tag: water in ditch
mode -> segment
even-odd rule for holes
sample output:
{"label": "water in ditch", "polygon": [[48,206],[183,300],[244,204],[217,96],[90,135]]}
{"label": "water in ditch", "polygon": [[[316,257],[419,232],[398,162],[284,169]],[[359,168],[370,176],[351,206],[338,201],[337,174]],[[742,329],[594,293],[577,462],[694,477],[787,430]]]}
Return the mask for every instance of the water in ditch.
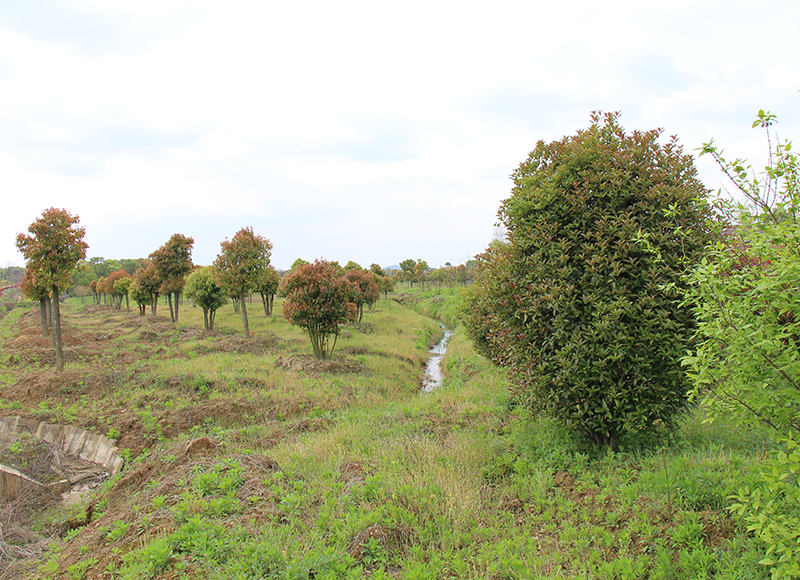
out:
{"label": "water in ditch", "polygon": [[448,342],[453,333],[453,331],[441,325],[444,334],[440,342],[428,351],[431,355],[426,365],[425,374],[421,391],[426,393],[432,391],[441,385],[443,379],[441,369],[441,361],[446,351]]}

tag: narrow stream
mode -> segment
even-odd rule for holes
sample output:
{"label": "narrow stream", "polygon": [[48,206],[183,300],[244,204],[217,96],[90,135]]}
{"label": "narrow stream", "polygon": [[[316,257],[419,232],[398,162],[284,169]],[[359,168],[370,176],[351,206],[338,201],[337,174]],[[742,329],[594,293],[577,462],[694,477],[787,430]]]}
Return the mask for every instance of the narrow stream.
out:
{"label": "narrow stream", "polygon": [[444,334],[440,342],[428,351],[431,355],[426,365],[425,375],[421,391],[425,393],[430,392],[441,385],[443,379],[441,369],[441,361],[446,351],[448,342],[453,333],[453,331],[440,324]]}

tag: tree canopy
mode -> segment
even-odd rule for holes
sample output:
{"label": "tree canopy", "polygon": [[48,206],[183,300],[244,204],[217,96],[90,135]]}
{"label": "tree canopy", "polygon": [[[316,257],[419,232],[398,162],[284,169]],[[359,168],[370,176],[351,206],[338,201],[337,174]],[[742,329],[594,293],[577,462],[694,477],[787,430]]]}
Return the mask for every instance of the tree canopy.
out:
{"label": "tree canopy", "polygon": [[308,332],[316,358],[324,359],[329,358],[333,352],[340,330],[340,325],[349,320],[357,320],[358,309],[353,299],[356,291],[352,283],[342,276],[341,267],[326,261],[318,260],[311,264],[300,265],[284,276],[281,285],[281,292],[286,298],[283,309],[284,316],[290,323],[300,326]]}
{"label": "tree canopy", "polygon": [[356,305],[358,309],[358,314],[357,321],[361,322],[363,318],[363,311],[364,305],[370,306],[379,300],[380,290],[373,273],[367,271],[358,267],[349,269],[345,268],[344,278],[353,284],[355,292],[352,300]]}
{"label": "tree canopy", "polygon": [[167,295],[172,323],[178,321],[179,298],[185,284],[185,278],[192,270],[193,266],[191,256],[194,239],[177,233],[171,236],[168,242],[149,255],[160,281],[159,293]]}
{"label": "tree canopy", "polygon": [[41,217],[31,224],[28,229],[30,235],[19,233],[16,239],[16,245],[27,261],[27,267],[40,285],[50,288],[52,296],[54,343],[56,354],[56,366],[59,371],[64,370],[64,360],[61,342],[61,329],[58,297],[61,289],[69,287],[71,272],[79,261],[85,258],[88,245],[84,240],[85,228],[78,226],[79,217],[63,209],[49,208],[43,212]]}
{"label": "tree canopy", "polygon": [[271,316],[273,312],[274,297],[279,287],[280,281],[280,277],[276,269],[270,265],[265,268],[261,275],[256,289],[261,296],[266,316]]}
{"label": "tree canopy", "polygon": [[254,233],[252,227],[245,227],[236,233],[231,240],[226,240],[221,243],[221,251],[214,263],[220,285],[239,299],[245,337],[250,335],[246,306],[245,297],[254,291],[262,281],[266,269],[270,263],[272,245],[268,239]]}
{"label": "tree canopy", "polygon": [[712,235],[707,224],[712,212],[705,200],[707,192],[697,178],[691,156],[684,155],[674,139],[659,145],[659,131],[625,133],[616,114],[593,115],[590,128],[552,143],[540,142],[512,176],[514,188],[499,210],[499,219],[508,232],[508,241],[496,240],[479,259],[479,276],[465,298],[464,319],[466,328],[481,352],[509,369],[517,397],[529,407],[548,411],[593,444],[615,447],[624,434],[652,431],[658,426],[671,427],[685,406],[688,381],[680,360],[690,345],[696,322],[690,306],[684,303],[686,285],[681,276],[700,260]]}
{"label": "tree canopy", "polygon": [[185,296],[199,306],[204,311],[204,326],[206,330],[213,330],[216,311],[221,307],[227,303],[226,292],[219,284],[217,280],[217,274],[212,267],[199,268],[192,272],[187,279],[185,290]]}

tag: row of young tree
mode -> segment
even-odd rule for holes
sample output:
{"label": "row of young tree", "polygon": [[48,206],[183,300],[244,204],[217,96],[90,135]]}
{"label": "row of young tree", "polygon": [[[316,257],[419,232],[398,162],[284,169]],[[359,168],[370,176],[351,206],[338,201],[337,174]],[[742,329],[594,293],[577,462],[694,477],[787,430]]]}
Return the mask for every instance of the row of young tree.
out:
{"label": "row of young tree", "polygon": [[733,183],[740,203],[715,200],[697,178],[693,160],[672,140],[660,146],[659,131],[625,133],[616,114],[594,114],[590,128],[552,143],[540,142],[512,176],[515,187],[498,212],[508,238],[495,241],[479,258],[479,277],[467,291],[462,311],[463,324],[480,352],[508,370],[517,402],[537,412],[546,411],[591,445],[615,449],[625,440],[633,444],[674,430],[692,402],[701,402],[710,421],[726,417],[746,426],[766,425],[778,441],[778,450],[766,461],[760,484],[739,491],[731,509],[742,515],[767,548],[762,564],[772,567],[772,578],[800,578],[800,354],[800,162],[789,142],[780,142],[771,130],[776,118],[761,110],[753,126],[766,129],[771,155],[764,172],[756,172],[744,160],[727,161],[711,142],[700,153],[712,156]]}
{"label": "row of young tree", "polygon": [[473,281],[477,272],[477,261],[469,260],[464,264],[454,266],[448,262],[440,268],[430,268],[426,261],[419,259],[415,260],[407,259],[399,263],[400,270],[396,271],[399,278],[413,286],[418,283],[423,290],[426,283],[434,285],[440,291],[443,285],[447,285],[452,295],[455,286],[466,286]]}
{"label": "row of young tree", "polygon": [[[282,276],[270,263],[272,244],[247,226],[221,243],[221,250],[211,267],[194,266],[191,257],[194,239],[177,233],[145,259],[123,260],[85,259],[87,246],[83,241],[84,229],[77,227],[78,217],[51,207],[29,228],[30,236],[18,235],[18,245],[29,262],[22,281],[22,290],[27,297],[40,303],[43,334],[49,334],[52,320],[54,342],[57,346],[58,369],[63,369],[57,300],[50,300],[77,278],[90,290],[96,303],[105,303],[119,309],[133,301],[143,317],[148,309],[156,316],[160,296],[166,298],[172,322],[178,323],[181,298],[189,299],[203,310],[205,329],[213,329],[217,309],[231,301],[241,314],[244,335],[250,336],[247,297],[260,294],[265,316],[272,316],[275,293],[285,296],[284,315],[291,323],[301,326],[308,332],[315,355],[321,359],[331,356],[342,324],[349,321],[362,322],[365,306],[371,307],[382,293],[392,292],[399,277],[386,272],[376,263],[368,271],[352,261],[342,268],[337,262],[297,260],[290,271]],[[50,254],[71,256],[61,267],[56,289],[45,272],[54,267],[48,263]],[[413,278],[404,278],[411,283],[439,278],[419,259]],[[453,272],[450,278],[456,281],[459,270],[448,265],[442,271]],[[54,232],[63,232],[62,238],[50,244]]]}

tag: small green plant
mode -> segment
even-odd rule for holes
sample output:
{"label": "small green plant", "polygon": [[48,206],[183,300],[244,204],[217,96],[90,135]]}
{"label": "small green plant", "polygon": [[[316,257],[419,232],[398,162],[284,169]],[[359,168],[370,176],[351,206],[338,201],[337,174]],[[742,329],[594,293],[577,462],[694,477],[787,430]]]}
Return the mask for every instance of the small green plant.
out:
{"label": "small green plant", "polygon": [[206,377],[202,375],[198,375],[192,379],[191,384],[192,389],[199,395],[204,396],[208,395],[211,391],[213,386],[213,382],[209,381]]}
{"label": "small green plant", "polygon": [[702,546],[704,528],[696,512],[683,512],[683,519],[672,531],[672,539],[679,546],[687,548],[698,548]]}
{"label": "small green plant", "polygon": [[389,564],[389,554],[377,538],[370,537],[366,543],[362,546],[362,561],[368,569],[383,569]]}
{"label": "small green plant", "polygon": [[153,578],[160,572],[167,568],[174,553],[170,537],[156,539],[143,547],[128,553],[123,558],[123,567],[120,571],[120,576],[125,580],[138,580],[144,578]]}
{"label": "small green plant", "polygon": [[105,536],[107,543],[113,543],[125,536],[125,535],[132,525],[132,523],[119,520],[117,520],[108,528]]}
{"label": "small green plant", "polygon": [[92,559],[83,560],[68,566],[67,569],[67,575],[70,580],[83,580],[88,569],[93,566],[99,561],[95,558],[90,558]]}
{"label": "small green plant", "polygon": [[167,497],[163,495],[159,495],[152,499],[151,504],[155,509],[164,509],[167,504]]}

